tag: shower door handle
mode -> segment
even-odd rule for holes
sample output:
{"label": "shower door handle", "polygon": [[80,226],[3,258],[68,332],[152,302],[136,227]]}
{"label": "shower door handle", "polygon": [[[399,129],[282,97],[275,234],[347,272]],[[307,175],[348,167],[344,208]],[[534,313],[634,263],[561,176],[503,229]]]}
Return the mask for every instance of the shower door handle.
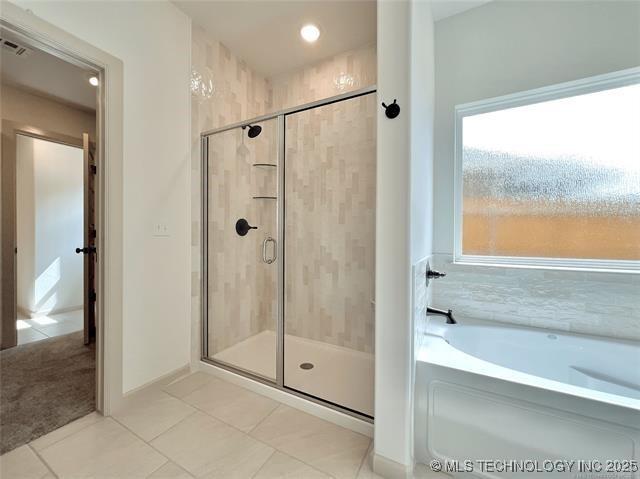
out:
{"label": "shower door handle", "polygon": [[[263,257],[263,262],[267,264],[271,264],[275,262],[277,258],[277,244],[275,239],[269,236],[263,242],[263,249],[262,253]],[[273,243],[273,252],[271,257],[267,258],[267,245],[269,242]]]}

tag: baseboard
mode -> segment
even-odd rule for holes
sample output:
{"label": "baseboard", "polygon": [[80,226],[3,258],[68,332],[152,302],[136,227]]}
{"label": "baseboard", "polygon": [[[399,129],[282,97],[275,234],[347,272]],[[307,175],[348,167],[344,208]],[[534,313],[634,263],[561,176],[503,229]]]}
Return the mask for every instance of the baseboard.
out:
{"label": "baseboard", "polygon": [[47,316],[69,312],[83,309],[83,305],[78,305],[64,308],[57,308],[50,311],[44,312],[32,311],[19,306],[17,307],[17,311],[21,314],[31,319],[40,317]]}
{"label": "baseboard", "polygon": [[199,364],[199,370],[220,378],[277,401],[340,426],[369,437],[373,437],[374,425],[368,422],[343,413],[286,392],[271,386],[244,377],[229,371],[201,361]]}
{"label": "baseboard", "polygon": [[378,454],[372,453],[372,468],[375,473],[387,479],[411,479],[413,476],[413,464],[406,465],[398,463],[392,460]]}
{"label": "baseboard", "polygon": [[167,385],[181,377],[191,373],[191,368],[189,364],[185,364],[185,365],[172,371],[124,393],[116,408],[116,410],[120,409],[126,402],[128,398],[143,391],[149,391],[162,389]]}

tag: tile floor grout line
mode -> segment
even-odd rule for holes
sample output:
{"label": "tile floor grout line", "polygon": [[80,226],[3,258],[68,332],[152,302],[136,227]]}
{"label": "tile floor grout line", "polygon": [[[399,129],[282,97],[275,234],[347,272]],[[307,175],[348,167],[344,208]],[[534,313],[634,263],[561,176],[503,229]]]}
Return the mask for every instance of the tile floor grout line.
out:
{"label": "tile floor grout line", "polygon": [[[267,443],[260,439],[250,434],[250,432],[256,429],[257,425],[248,432],[243,431],[233,425],[228,423],[221,419],[211,414],[197,406],[190,404],[183,400],[182,401],[183,403],[192,407],[206,415],[228,426],[261,444],[270,448],[274,450],[274,452],[279,452],[295,459],[299,461],[307,466],[324,474],[330,477],[334,477],[329,473],[321,470],[311,464],[308,463],[302,459],[297,457],[292,456],[286,452],[275,446],[271,444]],[[260,424],[270,416],[278,409],[281,407],[290,407],[285,404],[280,402],[281,401],[273,400],[278,403],[278,406],[275,408],[257,424]],[[222,379],[218,380],[225,382],[229,382]],[[166,431],[164,432],[169,432],[169,429]],[[339,428],[340,426],[335,425]],[[233,384],[232,382],[228,384]],[[258,394],[257,392],[253,394]],[[182,399],[176,398],[180,400]],[[159,434],[161,435],[165,433]]]}
{"label": "tile floor grout line", "polygon": [[[128,427],[113,416],[109,416],[118,424],[128,431],[143,442],[167,460],[167,461],[160,466],[160,467],[164,466],[167,462],[174,462],[173,460],[159,450],[153,445],[140,436],[135,432]],[[158,435],[151,440],[153,440],[172,429],[185,420],[195,414],[195,411],[194,411],[182,419],[162,433]],[[180,467],[193,476],[191,473],[182,466],[178,464]],[[156,468],[150,475],[157,470]]]}
{"label": "tile floor grout line", "polygon": [[178,426],[181,423],[196,413],[198,411],[192,411],[192,412],[167,429],[161,433],[155,436],[148,441],[131,429],[125,424],[116,418],[112,416],[110,416],[113,420],[130,432],[145,443],[169,459],[166,455],[162,453],[150,443],[155,439]]}
{"label": "tile floor grout line", "polygon": [[284,406],[284,404],[276,400],[273,400],[279,404],[269,412],[269,413],[247,432],[247,434],[251,436],[251,432],[252,432],[256,429],[268,418],[274,414],[276,410],[277,410],[282,406]]}
{"label": "tile floor grout line", "polygon": [[[275,446],[265,442],[262,440],[253,436],[248,432],[246,432],[227,422],[213,415],[197,406],[189,404],[185,401],[182,401],[186,404],[194,408],[199,412],[201,412],[207,416],[225,425],[230,427],[236,431],[261,444],[274,450],[274,452],[280,452],[286,454],[285,452]],[[267,416],[271,415],[274,411],[285,404],[280,403],[274,410],[270,412]],[[314,467],[300,459],[296,458],[300,461],[311,467]]]}
{"label": "tile floor grout line", "polygon": [[[283,451],[256,438],[228,423],[210,414],[196,406],[190,404],[185,401],[183,401],[179,398],[175,398],[181,401],[186,405],[196,409],[193,412],[166,430],[156,436],[148,442],[145,440],[114,417],[112,417],[115,421],[151,447],[159,453],[169,461],[173,462],[173,460],[165,455],[150,443],[150,441],[154,440],[178,426],[181,423],[198,412],[202,412],[206,416],[218,421],[223,424],[230,427],[236,431],[265,446],[273,450],[273,451],[270,457],[277,452],[285,453]],[[182,466],[177,464],[183,469],[190,474],[192,474]],[[299,460],[306,465],[313,467],[303,461]],[[268,460],[264,464],[260,466],[260,470]]]}
{"label": "tile floor grout line", "polygon": [[358,469],[355,476],[357,479],[368,457],[370,450],[372,451],[373,443],[373,439],[370,439],[369,444]]}
{"label": "tile floor grout line", "polygon": [[251,479],[255,478],[265,466],[273,457],[277,452],[280,452],[277,449],[273,448],[273,452],[271,454],[267,459],[253,475],[251,475]]}
{"label": "tile floor grout line", "polygon": [[59,477],[52,468],[46,460],[40,455],[38,451],[37,451],[28,443],[27,442],[27,447],[29,447],[36,456],[45,466],[48,471],[57,479],[59,478]]}
{"label": "tile floor grout line", "polygon": [[[185,401],[181,401],[186,405],[195,409],[195,410],[172,426],[156,436],[148,442],[124,424],[114,417],[112,417],[115,421],[140,439],[168,460],[173,463],[174,461],[163,453],[150,443],[150,441],[154,440],[178,426],[181,423],[198,412],[201,412],[207,416],[222,423],[223,424],[267,447],[268,447],[274,450],[269,458],[276,452],[283,452],[278,449],[258,439],[251,436],[247,433],[230,424],[227,423],[195,406],[191,405]],[[178,464],[179,467],[194,477],[189,471],[185,469],[182,465]],[[260,469],[265,465],[261,464]],[[161,466],[162,468],[166,463]],[[175,398],[179,400],[181,398]]]}
{"label": "tile floor grout line", "polygon": [[[165,466],[170,463],[174,463],[168,458],[167,457],[167,461],[162,464],[155,469],[149,474],[145,476],[145,479],[147,479],[150,477],[155,473]],[[162,456],[165,457],[166,459],[166,456]]]}
{"label": "tile floor grout line", "polygon": [[[310,414],[282,403],[276,399],[271,400],[279,404],[254,427],[248,432],[246,432],[231,424],[219,418],[199,407],[193,404],[190,404],[182,398],[176,397],[163,390],[159,390],[177,399],[186,405],[196,410],[182,419],[165,431],[156,436],[151,440],[154,440],[171,430],[190,417],[198,411],[211,418],[231,428],[261,444],[281,453],[293,458],[299,461],[305,465],[330,477],[334,477],[328,472],[326,472],[307,462],[297,457],[291,455],[277,447],[261,440],[256,437],[251,435],[250,432],[254,431],[257,427],[260,424],[281,407],[289,408],[311,416],[316,417]],[[158,450],[153,445],[149,443],[132,431],[113,416],[110,416],[119,424],[132,433],[155,450]],[[316,418],[340,429],[350,430],[332,423],[321,418]],[[233,385],[236,385],[226,380],[214,377],[214,379]],[[260,396],[267,397],[253,391],[247,390],[252,393]],[[163,457],[168,457],[159,451],[158,451]],[[355,478],[360,471],[358,467]],[[367,447],[367,452],[369,451],[369,447]],[[170,460],[172,458],[166,458]],[[202,386],[203,388],[206,384]]]}
{"label": "tile floor grout line", "polygon": [[[307,462],[301,458],[294,456],[287,452],[274,445],[265,442],[248,433],[245,433],[250,437],[255,440],[265,445],[274,449],[274,451],[279,452],[304,464],[312,469],[321,473],[329,477],[334,478],[334,476],[330,473],[320,469],[316,466]],[[262,423],[278,409],[282,406],[283,407],[288,408],[307,414],[309,414],[305,412],[297,409],[287,405],[281,402],[278,407],[277,407],[266,416],[258,425]],[[340,428],[341,426],[336,425],[325,420],[321,418],[317,418],[323,421]],[[354,478],[355,479],[361,468],[359,467]],[[258,427],[256,426],[250,431],[253,431]],[[370,446],[367,446],[367,453],[368,451]],[[366,451],[365,454],[366,457]]]}
{"label": "tile floor grout line", "polygon": [[[182,398],[164,389],[169,386],[185,379],[189,376],[187,376],[177,379],[173,382],[167,385],[165,385],[162,391],[171,396],[187,404]],[[206,373],[202,373],[209,375],[208,382],[198,387],[184,396],[185,397],[199,390],[208,385],[211,381],[211,379],[218,379],[213,376]],[[196,373],[192,372],[188,375],[195,374]],[[198,372],[200,371],[195,371]]]}
{"label": "tile floor grout line", "polygon": [[[268,445],[262,441],[250,435],[250,432],[254,430],[255,427],[248,431],[245,431],[230,423],[218,417],[196,405],[192,404],[178,398],[175,399],[181,400],[185,404],[193,408],[209,417],[214,419],[228,426],[241,433],[246,435],[259,442],[263,444]],[[267,416],[271,415],[279,406],[284,404],[277,402],[280,404],[273,409]],[[264,419],[259,422],[261,423]]]}
{"label": "tile floor grout line", "polygon": [[86,415],[76,419],[54,430],[27,443],[30,446],[35,450],[35,447],[31,446],[33,442],[34,442],[43,437],[54,432],[58,431],[63,428],[92,414],[97,413],[101,419],[98,419],[98,421],[88,424],[73,432],[66,436],[60,438],[56,440],[42,449],[44,451],[49,448],[63,440],[68,438],[85,429],[90,426],[94,425],[95,423],[108,417],[101,414],[96,410]]}

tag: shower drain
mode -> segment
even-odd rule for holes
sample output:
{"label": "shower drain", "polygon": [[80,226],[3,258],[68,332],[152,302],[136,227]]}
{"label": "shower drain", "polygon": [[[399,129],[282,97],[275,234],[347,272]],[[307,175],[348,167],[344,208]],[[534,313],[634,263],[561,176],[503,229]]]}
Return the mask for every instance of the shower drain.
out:
{"label": "shower drain", "polygon": [[314,368],[314,364],[307,362],[303,363],[301,363],[299,367],[304,370],[309,370],[313,368]]}

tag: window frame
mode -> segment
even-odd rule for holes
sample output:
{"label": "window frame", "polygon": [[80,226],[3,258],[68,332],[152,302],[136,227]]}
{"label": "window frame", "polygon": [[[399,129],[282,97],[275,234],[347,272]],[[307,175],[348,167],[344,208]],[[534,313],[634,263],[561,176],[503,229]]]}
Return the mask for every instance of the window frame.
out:
{"label": "window frame", "polygon": [[462,211],[463,202],[462,147],[463,132],[462,123],[465,117],[553,100],[586,94],[640,83],[640,67],[636,67],[577,80],[473,102],[457,105],[454,109],[454,247],[453,263],[530,268],[558,269],[640,273],[640,260],[622,260],[555,258],[510,256],[464,255],[462,249],[463,220]]}

